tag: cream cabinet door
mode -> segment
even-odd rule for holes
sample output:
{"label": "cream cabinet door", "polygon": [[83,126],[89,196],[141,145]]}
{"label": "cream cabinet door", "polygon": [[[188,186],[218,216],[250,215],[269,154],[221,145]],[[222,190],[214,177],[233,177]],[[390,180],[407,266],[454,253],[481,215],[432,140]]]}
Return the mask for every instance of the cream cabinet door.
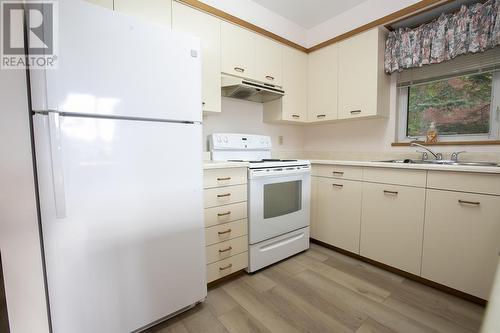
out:
{"label": "cream cabinet door", "polygon": [[285,91],[285,96],[282,97],[282,104],[283,120],[305,122],[307,119],[307,54],[289,47],[283,47],[283,87]]}
{"label": "cream cabinet door", "polygon": [[383,65],[383,55],[385,44],[385,40],[382,28],[375,28],[365,32],[361,33],[355,36],[344,40],[338,43],[338,79],[339,83],[338,90],[338,119],[344,119],[362,117],[369,117],[388,112],[389,88],[390,77],[384,74]]}
{"label": "cream cabinet door", "polygon": [[172,2],[172,26],[174,30],[190,33],[200,38],[202,54],[201,56],[202,62],[202,106],[204,112],[221,112],[221,94],[220,75],[221,71],[220,58],[220,20],[217,18],[177,2]]}
{"label": "cream cabinet door", "polygon": [[86,1],[90,3],[91,3],[104,7],[108,9],[113,10],[113,0],[84,0]]}
{"label": "cream cabinet door", "polygon": [[334,120],[338,118],[337,111],[338,67],[338,48],[337,43],[308,54],[308,94],[307,98],[308,102],[308,121],[325,121]]}
{"label": "cream cabinet door", "polygon": [[255,47],[256,60],[256,78],[257,80],[265,83],[279,86],[283,86],[282,77],[283,67],[282,52],[282,45],[268,38],[258,35],[254,35],[256,48]]}
{"label": "cream cabinet door", "polygon": [[369,183],[363,183],[360,251],[361,255],[377,261],[420,276],[424,217],[425,189],[421,188]]}
{"label": "cream cabinet door", "polygon": [[152,23],[165,26],[171,28],[171,0],[166,0],[114,0],[114,9],[117,11],[144,19]]}
{"label": "cream cabinet door", "polygon": [[318,189],[318,182],[319,178],[317,177],[311,177],[311,192],[310,213],[310,237],[314,239],[318,239],[317,236],[316,232],[317,220],[317,204],[319,199],[318,194],[317,187]]}
{"label": "cream cabinet door", "polygon": [[317,197],[316,210],[315,239],[346,250],[355,253],[359,254],[359,241],[360,231],[362,183],[357,181],[349,181],[337,179],[317,177]]}
{"label": "cream cabinet door", "polygon": [[245,29],[224,21],[221,21],[221,68],[224,73],[242,77],[256,79],[255,58],[255,34]]}
{"label": "cream cabinet door", "polygon": [[422,273],[423,277],[484,299],[488,299],[494,279],[500,246],[500,197],[496,196],[437,190],[427,190],[424,243],[423,248]]}

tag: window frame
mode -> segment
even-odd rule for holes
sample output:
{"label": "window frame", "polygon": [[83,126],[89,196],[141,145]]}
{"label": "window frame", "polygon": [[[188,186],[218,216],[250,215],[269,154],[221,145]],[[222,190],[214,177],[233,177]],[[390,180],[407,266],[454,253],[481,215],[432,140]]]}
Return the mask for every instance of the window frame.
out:
{"label": "window frame", "polygon": [[[494,141],[500,139],[500,70],[493,71],[490,113],[490,134],[465,134],[443,135],[439,135],[439,142],[470,141]],[[415,140],[422,141],[426,140],[425,135],[408,137],[407,134],[408,106],[408,92],[410,87],[417,84],[406,84],[408,85],[397,86],[397,95],[396,112],[397,116],[396,127],[396,142],[401,143],[408,143]],[[449,79],[450,78],[484,73],[487,71],[480,71],[473,73],[463,73],[458,75],[454,75],[446,78],[432,79],[417,83],[424,84],[439,80]]]}

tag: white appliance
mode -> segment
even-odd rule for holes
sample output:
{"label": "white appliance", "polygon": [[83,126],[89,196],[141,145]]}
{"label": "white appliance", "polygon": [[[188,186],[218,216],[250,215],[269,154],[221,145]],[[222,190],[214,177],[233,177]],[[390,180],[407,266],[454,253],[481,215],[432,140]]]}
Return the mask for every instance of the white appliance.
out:
{"label": "white appliance", "polygon": [[309,248],[310,198],[310,162],[302,160],[289,160],[271,159],[271,139],[267,136],[219,133],[209,136],[209,142],[212,159],[218,161],[243,161],[250,162],[248,173],[248,211],[249,233],[249,264],[248,271],[253,272]]}
{"label": "white appliance", "polygon": [[284,90],[279,86],[274,85],[237,77],[229,75],[223,74],[221,78],[221,90],[222,96],[262,103],[272,101],[283,97],[285,94]]}
{"label": "white appliance", "polygon": [[139,331],[193,305],[206,297],[202,183],[201,73],[198,40],[77,0],[59,1],[59,68],[54,70],[30,70],[35,146],[45,264],[52,329],[54,333],[123,332]]}

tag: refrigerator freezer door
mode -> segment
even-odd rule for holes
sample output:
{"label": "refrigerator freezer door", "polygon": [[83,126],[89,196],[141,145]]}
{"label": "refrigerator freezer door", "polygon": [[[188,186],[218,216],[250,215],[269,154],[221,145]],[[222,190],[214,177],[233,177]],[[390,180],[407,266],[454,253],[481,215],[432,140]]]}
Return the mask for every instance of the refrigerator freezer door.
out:
{"label": "refrigerator freezer door", "polygon": [[32,92],[33,110],[38,111],[52,110],[69,113],[189,121],[202,121],[202,115],[200,46],[197,38],[173,32],[169,29],[144,22],[135,18],[78,0],[59,1],[58,30],[58,68],[45,70],[35,69],[30,70]]}
{"label": "refrigerator freezer door", "polygon": [[[203,299],[206,295],[206,290],[202,192],[201,125],[82,117],[59,117],[59,126],[50,125],[57,118],[40,115],[34,115],[34,125],[42,226],[47,273],[50,308],[54,333],[130,332]],[[65,214],[58,218],[56,205],[65,202]],[[60,166],[53,170],[53,163],[58,160]],[[56,153],[50,153],[54,146],[59,147]],[[58,137],[58,142],[51,141],[51,136]]]}

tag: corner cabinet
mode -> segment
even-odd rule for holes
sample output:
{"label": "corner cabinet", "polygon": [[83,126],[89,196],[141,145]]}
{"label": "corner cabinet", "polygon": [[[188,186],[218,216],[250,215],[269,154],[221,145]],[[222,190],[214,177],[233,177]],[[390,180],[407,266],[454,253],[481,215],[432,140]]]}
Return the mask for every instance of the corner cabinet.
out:
{"label": "corner cabinet", "polygon": [[307,105],[308,122],[319,122],[336,120],[338,117],[337,111],[338,77],[338,45],[334,44],[313,52],[308,55]]}
{"label": "corner cabinet", "polygon": [[172,4],[170,0],[144,0],[140,1],[134,0],[114,0],[114,10],[149,21],[149,22],[171,28]]}
{"label": "corner cabinet", "polygon": [[307,121],[307,54],[301,51],[296,50],[290,47],[283,46],[283,78],[282,82],[285,94],[282,98],[272,101],[264,103],[264,121],[269,122],[302,123]]}
{"label": "corner cabinet", "polygon": [[384,73],[384,53],[387,30],[381,26],[339,42],[338,46],[338,119],[348,119],[364,117],[387,116],[389,112],[390,77]]}
{"label": "corner cabinet", "polygon": [[215,17],[174,1],[172,4],[172,26],[173,30],[192,34],[200,38],[202,54],[202,108],[205,113],[216,113],[221,112],[221,89],[220,84],[221,62],[221,56],[220,49],[221,45],[220,38],[220,20]]}

